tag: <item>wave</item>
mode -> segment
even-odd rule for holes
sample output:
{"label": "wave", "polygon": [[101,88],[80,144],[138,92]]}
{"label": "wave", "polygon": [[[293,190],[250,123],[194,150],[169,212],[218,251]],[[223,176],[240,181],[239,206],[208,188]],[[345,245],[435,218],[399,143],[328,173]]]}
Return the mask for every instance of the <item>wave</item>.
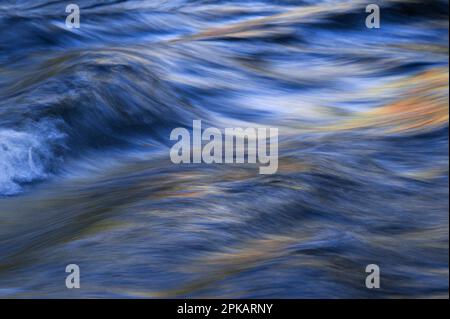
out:
{"label": "wave", "polygon": [[[10,297],[224,297],[271,298],[288,297],[448,297],[448,1],[375,0],[381,7],[381,29],[366,29],[366,1],[261,0],[244,2],[236,0],[75,1],[81,8],[81,29],[65,29],[65,1],[54,0],[0,1],[0,281],[0,295]],[[169,159],[170,131],[177,127],[191,128],[193,120],[201,120],[204,127],[277,127],[279,132],[279,169],[275,175],[259,175],[255,165],[175,165]],[[82,289],[68,290],[58,278],[67,263],[78,263],[87,279]],[[366,264],[380,263],[383,289],[367,290],[364,284]]]}
{"label": "wave", "polygon": [[[365,6],[362,1],[302,2],[294,7],[289,1],[275,4],[268,1],[257,6],[238,6],[232,1],[227,4],[177,1],[171,2],[113,1],[98,5],[93,1],[82,1],[83,25],[81,30],[67,31],[56,12],[62,1],[21,1],[0,6],[0,27],[3,31],[0,41],[0,126],[2,130],[2,145],[9,150],[2,155],[0,195],[18,193],[21,184],[42,180],[54,173],[67,158],[76,158],[91,150],[105,151],[109,149],[132,148],[137,146],[138,137],[167,146],[170,128],[191,125],[193,119],[212,120],[216,126],[239,123],[262,124],[283,126],[286,132],[311,131],[379,126],[382,121],[354,120],[364,114],[371,118],[378,106],[391,104],[394,93],[386,93],[381,103],[371,89],[392,83],[399,77],[407,79],[416,74],[437,66],[442,69],[442,61],[449,48],[435,37],[447,30],[441,23],[442,1],[435,1],[425,6],[426,15],[420,17],[415,3],[407,1],[388,1],[385,37],[364,38],[358,25],[359,13]],[[397,31],[398,17],[407,19],[405,11],[418,18],[410,23],[410,32],[417,32],[414,41]],[[416,114],[415,122],[427,124],[426,109],[423,114]],[[448,95],[441,98],[438,112],[443,113]],[[207,21],[210,16],[220,17],[218,24]],[[408,115],[400,109],[399,119]],[[346,29],[338,26],[348,22]],[[354,38],[350,44],[347,37]]]}

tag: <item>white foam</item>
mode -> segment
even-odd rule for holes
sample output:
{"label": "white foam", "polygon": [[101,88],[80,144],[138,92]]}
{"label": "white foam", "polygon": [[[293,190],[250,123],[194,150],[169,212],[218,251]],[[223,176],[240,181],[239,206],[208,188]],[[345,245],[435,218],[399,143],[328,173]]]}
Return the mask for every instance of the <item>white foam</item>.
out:
{"label": "white foam", "polygon": [[0,129],[0,195],[13,195],[19,193],[22,189],[21,184],[38,180],[44,179],[48,177],[48,171],[54,157],[52,143],[61,138],[62,134],[55,132],[54,128],[49,129],[49,125],[44,130],[42,125],[38,125],[30,132],[26,132],[9,129]]}

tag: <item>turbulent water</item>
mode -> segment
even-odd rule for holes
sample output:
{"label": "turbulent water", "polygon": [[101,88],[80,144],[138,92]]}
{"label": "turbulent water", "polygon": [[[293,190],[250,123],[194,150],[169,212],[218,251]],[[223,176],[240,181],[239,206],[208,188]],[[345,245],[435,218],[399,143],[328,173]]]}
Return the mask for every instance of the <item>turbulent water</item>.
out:
{"label": "turbulent water", "polygon": [[[65,26],[67,1],[0,1],[0,298],[138,297],[349,298],[448,297],[448,1],[380,1],[381,29],[366,29],[366,5],[377,1],[228,0],[72,1],[80,6],[80,28],[69,29]],[[173,164],[169,157],[171,129],[178,127],[191,128],[194,119],[200,119],[205,127],[275,127],[279,129],[279,169],[275,175],[261,175],[254,164]],[[65,266],[74,263],[81,269],[81,289],[67,289]],[[367,264],[380,266],[381,289],[366,289]]]}

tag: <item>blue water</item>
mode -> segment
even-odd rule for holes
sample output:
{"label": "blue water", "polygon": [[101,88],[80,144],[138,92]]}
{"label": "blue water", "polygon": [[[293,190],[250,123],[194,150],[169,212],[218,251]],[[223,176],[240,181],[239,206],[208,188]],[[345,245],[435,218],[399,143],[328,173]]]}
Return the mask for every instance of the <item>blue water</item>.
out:
{"label": "blue water", "polygon": [[[81,12],[80,29],[65,28],[67,1],[0,1],[0,298],[68,298],[91,297],[156,298],[220,297],[227,298],[386,298],[421,297],[448,298],[448,1],[309,1],[272,0],[228,1],[202,0],[104,1],[76,0]],[[171,129],[178,127],[190,128],[198,118],[207,127],[275,127],[279,129],[279,169],[275,175],[260,175],[256,165],[175,165],[169,159]],[[81,268],[81,289],[65,288],[65,266],[74,263]],[[381,29],[367,29],[365,6],[377,2],[381,9]],[[367,264],[378,264],[381,274],[381,289],[366,289]]]}

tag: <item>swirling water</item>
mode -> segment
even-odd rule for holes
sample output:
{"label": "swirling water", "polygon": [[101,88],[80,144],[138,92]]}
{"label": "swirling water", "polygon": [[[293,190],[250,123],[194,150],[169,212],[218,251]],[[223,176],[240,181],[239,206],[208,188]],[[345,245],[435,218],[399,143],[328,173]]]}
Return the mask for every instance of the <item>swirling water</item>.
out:
{"label": "swirling water", "polygon": [[[77,0],[81,12],[81,28],[66,29],[65,1],[0,1],[0,297],[165,297],[336,298],[448,297],[448,1],[378,1],[381,8],[381,29],[367,29],[365,6],[376,1],[202,0],[105,1]],[[280,129],[279,169],[276,175],[260,175],[252,165],[175,165],[169,160],[170,132],[175,127],[191,127],[194,118],[214,127],[272,126]],[[73,263],[81,267],[81,289],[65,288],[65,265]],[[365,266],[374,263],[381,267],[381,288],[368,290],[365,285]]]}

